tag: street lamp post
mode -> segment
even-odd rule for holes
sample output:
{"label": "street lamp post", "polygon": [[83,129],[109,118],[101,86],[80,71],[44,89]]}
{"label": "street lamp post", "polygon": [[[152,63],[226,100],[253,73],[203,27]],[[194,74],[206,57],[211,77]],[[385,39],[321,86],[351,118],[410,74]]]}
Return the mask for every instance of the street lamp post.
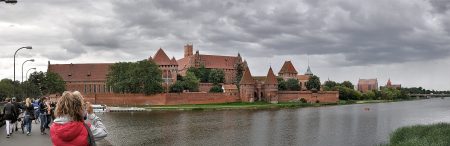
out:
{"label": "street lamp post", "polygon": [[22,78],[21,82],[23,83],[23,67],[25,63],[29,61],[34,62],[35,60],[34,59],[31,59],[24,61],[22,65],[22,76],[21,80]]}
{"label": "street lamp post", "polygon": [[26,76],[25,80],[27,80],[28,76],[28,72],[31,70],[36,70],[36,68],[31,68],[26,72]]}
{"label": "street lamp post", "polygon": [[10,4],[16,4],[17,2],[17,0],[0,0],[0,2],[4,1],[5,3]]}
{"label": "street lamp post", "polygon": [[[13,84],[15,81],[15,58],[18,51],[24,48],[27,49],[32,49],[32,47],[30,46],[25,46],[27,47],[22,47],[16,50],[14,54],[14,66],[13,64],[14,68],[14,77]],[[13,94],[15,97],[15,84],[13,87]]]}
{"label": "street lamp post", "polygon": [[[33,69],[34,70],[36,70],[36,68],[32,68],[28,69],[28,71],[26,73],[26,79],[27,81],[28,73],[29,71]],[[25,92],[25,96],[29,95],[28,94],[28,88],[30,87],[27,87]],[[30,82],[29,84],[29,81],[27,86],[29,86]]]}

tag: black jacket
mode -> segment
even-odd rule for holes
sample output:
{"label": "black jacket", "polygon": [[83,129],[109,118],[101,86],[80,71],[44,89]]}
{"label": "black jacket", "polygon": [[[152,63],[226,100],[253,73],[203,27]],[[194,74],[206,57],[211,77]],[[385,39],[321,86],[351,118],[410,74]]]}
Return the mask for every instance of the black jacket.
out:
{"label": "black jacket", "polygon": [[3,113],[5,120],[13,120],[14,118],[14,116],[15,118],[17,114],[15,108],[15,106],[14,105],[10,103],[6,103],[4,106],[3,111]]}

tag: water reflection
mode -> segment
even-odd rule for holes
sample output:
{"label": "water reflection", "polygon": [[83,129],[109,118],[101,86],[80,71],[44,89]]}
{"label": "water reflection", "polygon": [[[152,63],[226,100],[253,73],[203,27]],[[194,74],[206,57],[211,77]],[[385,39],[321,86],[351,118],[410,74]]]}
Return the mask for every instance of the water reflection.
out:
{"label": "water reflection", "polygon": [[450,121],[450,98],[434,99],[389,103],[357,105],[332,106],[326,107],[273,110],[241,110],[207,111],[161,112],[126,113],[107,113],[101,116],[109,131],[108,140],[115,145],[233,145],[300,145],[311,146],[318,145],[322,146],[333,145],[352,145],[356,146],[367,145],[376,145],[387,141],[390,132],[401,126],[417,124],[425,124]]}

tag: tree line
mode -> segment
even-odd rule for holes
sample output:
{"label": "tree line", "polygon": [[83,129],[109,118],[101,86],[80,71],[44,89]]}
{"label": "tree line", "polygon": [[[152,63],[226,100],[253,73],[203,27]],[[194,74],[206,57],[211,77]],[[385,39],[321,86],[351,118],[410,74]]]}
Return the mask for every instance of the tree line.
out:
{"label": "tree line", "polygon": [[62,93],[66,90],[65,87],[65,83],[61,76],[55,73],[51,72],[44,72],[35,72],[31,73],[29,78],[25,81],[21,83],[21,82],[17,81],[13,81],[10,79],[2,79],[0,82],[0,99],[3,100],[8,97],[15,97],[21,100],[27,97],[34,98],[52,94],[58,94]]}

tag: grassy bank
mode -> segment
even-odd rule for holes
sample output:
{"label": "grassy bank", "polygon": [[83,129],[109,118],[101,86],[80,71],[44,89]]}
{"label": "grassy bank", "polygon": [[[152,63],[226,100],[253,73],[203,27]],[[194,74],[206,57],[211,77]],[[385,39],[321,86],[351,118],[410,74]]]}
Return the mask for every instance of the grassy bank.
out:
{"label": "grassy bank", "polygon": [[418,125],[399,128],[390,135],[390,139],[389,144],[386,144],[386,146],[450,146],[450,124],[446,123],[437,123],[439,124],[425,125]]}
{"label": "grassy bank", "polygon": [[241,102],[233,102],[231,103],[209,104],[184,105],[162,106],[151,106],[145,107],[146,109],[157,110],[210,110],[231,109],[263,109],[284,108],[290,108],[309,107],[316,106],[333,105],[337,105],[337,103],[306,103],[292,102],[288,102],[273,104],[262,102],[245,103]]}

